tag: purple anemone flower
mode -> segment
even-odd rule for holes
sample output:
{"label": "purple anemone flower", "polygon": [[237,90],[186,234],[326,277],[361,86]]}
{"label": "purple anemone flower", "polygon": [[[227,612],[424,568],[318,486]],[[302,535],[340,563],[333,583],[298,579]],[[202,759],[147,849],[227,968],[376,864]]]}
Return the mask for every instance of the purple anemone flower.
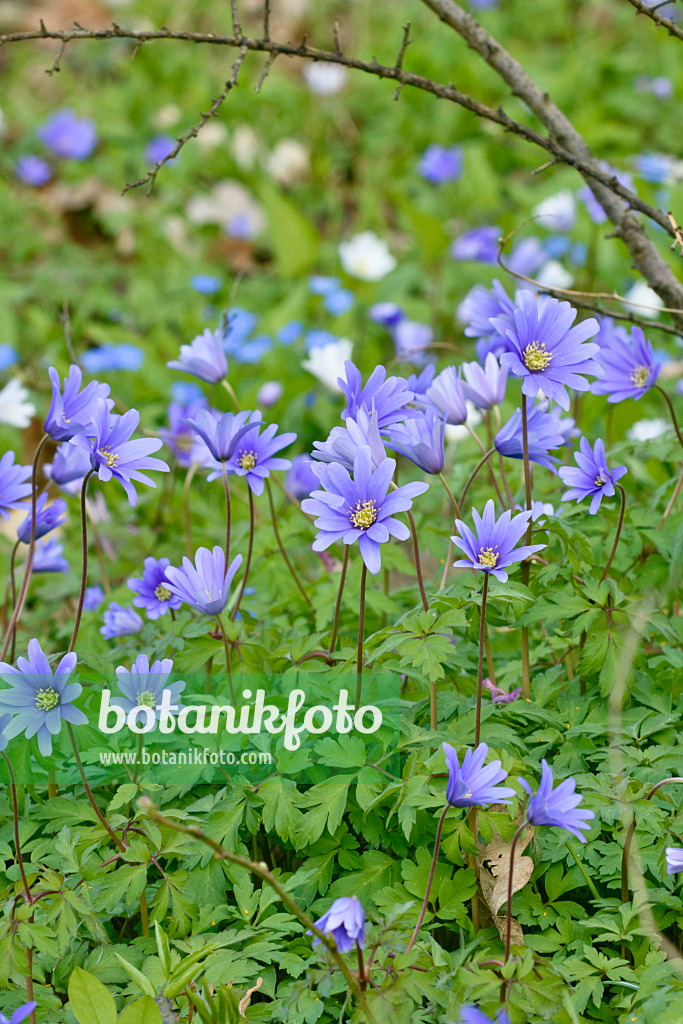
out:
{"label": "purple anemone flower", "polygon": [[529,291],[521,291],[517,297],[513,326],[504,318],[494,318],[493,324],[510,343],[509,350],[500,355],[500,362],[515,375],[523,378],[522,393],[532,398],[541,391],[567,411],[571,407],[567,387],[580,391],[590,390],[590,385],[581,374],[588,373],[600,378],[603,373],[602,366],[592,358],[599,352],[599,346],[587,342],[600,328],[594,317],[572,327],[577,313],[568,303],[547,297],[539,300]]}
{"label": "purple anemone flower", "polygon": [[554,789],[553,773],[546,760],[542,759],[541,782],[535,796],[526,781],[520,778],[518,780],[530,797],[526,813],[527,821],[534,826],[554,826],[563,828],[585,843],[586,839],[582,830],[590,830],[587,822],[595,817],[594,812],[584,808],[578,809],[583,797],[576,793],[576,781],[571,778],[565,779]]}
{"label": "purple anemone flower", "polygon": [[477,362],[464,363],[461,368],[465,381],[463,385],[464,397],[480,409],[489,409],[502,403],[505,397],[508,372],[506,367],[500,366],[494,354],[490,353],[486,356],[483,369]]}
{"label": "purple anemone flower", "polygon": [[16,1009],[13,1013],[11,1019],[6,1017],[3,1013],[0,1013],[0,1024],[21,1024],[33,1011],[37,1007],[37,1003],[35,1001],[31,1001]]}
{"label": "purple anemone flower", "polygon": [[42,142],[50,149],[53,154],[61,158],[79,160],[85,160],[90,156],[97,144],[98,140],[94,122],[90,119],[78,117],[72,109],[64,108],[51,115],[37,133]]}
{"label": "purple anemone flower", "polygon": [[8,739],[22,733],[28,738],[37,736],[39,750],[44,757],[52,754],[52,737],[61,731],[62,720],[72,724],[87,724],[88,720],[85,714],[73,706],[73,701],[83,692],[80,684],[68,682],[77,661],[76,652],[67,653],[60,661],[54,673],[37,639],[32,639],[28,645],[28,660],[22,657],[17,658],[17,668],[0,661],[0,678],[9,685],[11,689],[0,691],[0,713],[11,713],[14,720],[3,730]]}
{"label": "purple anemone flower", "polygon": [[376,323],[389,328],[395,327],[400,321],[404,319],[405,315],[400,306],[392,302],[381,302],[373,305],[368,312],[369,317]]}
{"label": "purple anemone flower", "polygon": [[[557,461],[549,452],[567,443],[567,439],[576,422],[572,418],[558,419],[559,408],[548,412],[549,401],[532,402],[526,398],[528,435],[528,451],[530,460],[554,472]],[[496,434],[494,442],[497,451],[505,457],[523,459],[523,437],[522,414],[520,409],[516,409],[510,418]]]}
{"label": "purple anemone flower", "polygon": [[109,399],[110,387],[97,381],[90,381],[81,392],[82,369],[73,363],[69,369],[68,377],[64,378],[64,390],[62,395],[59,373],[51,366],[48,371],[52,386],[52,400],[45,423],[45,430],[55,441],[68,441],[76,435],[93,434],[93,420],[98,401],[111,408],[114,402]]}
{"label": "purple anemone flower", "polygon": [[667,847],[665,851],[667,867],[667,875],[678,873],[683,871],[683,849]]}
{"label": "purple anemone flower", "polygon": [[302,501],[302,510],[316,517],[315,526],[320,530],[312,548],[316,551],[323,551],[336,541],[351,544],[358,540],[361,556],[369,572],[375,576],[381,569],[380,543],[388,542],[390,535],[405,541],[410,535],[408,528],[393,516],[412,507],[412,499],[428,489],[427,483],[417,482],[404,485],[388,494],[396,465],[395,460],[386,457],[374,471],[370,446],[361,446],[355,456],[353,479],[343,467],[335,463],[329,465],[321,464],[312,467],[324,489],[313,491],[311,498]]}
{"label": "purple anemone flower", "polygon": [[15,174],[18,180],[27,185],[35,188],[39,188],[45,185],[52,178],[52,169],[49,163],[41,157],[31,154],[27,154],[19,158],[15,165]]}
{"label": "purple anemone flower", "polygon": [[369,416],[376,410],[378,426],[382,430],[411,416],[419,415],[419,410],[409,407],[414,398],[413,392],[408,389],[406,381],[400,377],[386,377],[386,367],[376,366],[364,386],[361,373],[353,363],[347,360],[345,364],[345,378],[338,377],[338,383],[347,400],[347,408],[341,413],[344,421],[348,416],[356,420],[359,409],[364,409]]}
{"label": "purple anemone flower", "polygon": [[107,640],[122,636],[132,635],[138,633],[144,625],[142,617],[131,607],[125,607],[116,602],[111,602],[103,614],[104,623],[99,632]]}
{"label": "purple anemone flower", "polygon": [[519,699],[523,689],[519,687],[514,690],[509,692],[504,690],[493,683],[489,677],[483,679],[483,685],[491,694],[492,703],[497,704],[504,704],[511,703]]}
{"label": "purple anemone flower", "polygon": [[68,574],[70,570],[70,564],[63,555],[63,544],[53,540],[46,540],[37,542],[34,551],[32,570],[34,574],[41,573],[55,573]]}
{"label": "purple anemone flower", "polygon": [[238,555],[233,559],[226,571],[224,549],[217,545],[212,550],[202,547],[196,551],[194,566],[189,558],[183,557],[182,568],[170,566],[166,570],[166,578],[168,582],[168,589],[185,603],[204,614],[212,616],[221,614],[228,600],[231,583],[242,562],[242,556]]}
{"label": "purple anemone flower", "polygon": [[[507,341],[498,332],[492,323],[492,318],[507,319],[512,324],[515,305],[499,281],[494,279],[490,290],[480,286],[473,287],[457,309],[457,318],[466,325],[464,332],[466,336],[486,341],[488,347],[497,356],[508,348]],[[482,360],[482,356],[478,349],[477,356]]]}
{"label": "purple anemone flower", "polygon": [[[337,950],[341,953],[348,953],[358,943],[362,949],[364,942],[365,916],[362,905],[356,896],[342,897],[336,899],[328,911],[315,922],[315,926],[324,933],[331,935],[335,939]],[[315,936],[312,945],[318,945],[321,940]]]}
{"label": "purple anemone flower", "polygon": [[450,252],[453,259],[457,261],[473,261],[487,263],[497,263],[499,250],[499,239],[501,235],[501,229],[496,226],[483,225],[472,229],[455,239],[451,246]]}
{"label": "purple anemone flower", "polygon": [[394,451],[403,455],[425,472],[432,474],[438,474],[442,472],[444,464],[444,437],[446,422],[446,417],[433,408],[427,408],[422,417],[408,420],[403,424],[397,424],[388,430],[387,445]]}
{"label": "purple anemone flower", "polygon": [[466,557],[455,562],[453,566],[480,570],[492,574],[501,582],[507,581],[508,573],[504,570],[514,563],[522,561],[532,554],[543,549],[547,545],[539,544],[516,546],[527,529],[532,512],[522,512],[513,517],[511,510],[506,510],[496,521],[493,500],[489,499],[485,506],[483,516],[479,516],[476,510],[472,509],[476,534],[471,531],[464,522],[456,519],[456,527],[461,535],[450,538]]}
{"label": "purple anemone flower", "polygon": [[428,363],[421,372],[411,374],[407,379],[408,388],[412,391],[414,395],[413,404],[423,410],[427,408],[432,404],[427,396],[427,392],[432,385],[436,374],[436,366],[432,363]]}
{"label": "purple anemone flower", "polygon": [[137,494],[133,481],[138,481],[155,488],[157,483],[141,471],[148,470],[168,472],[170,468],[164,461],[149,456],[163,446],[163,442],[157,438],[130,439],[140,420],[139,412],[132,409],[120,416],[112,414],[104,401],[98,401],[93,412],[93,439],[79,435],[73,439],[73,443],[89,452],[92,467],[101,481],[106,482],[113,478],[121,482],[131,506],[136,506]]}
{"label": "purple anemone flower", "polygon": [[562,480],[570,489],[562,495],[562,500],[567,501],[573,500],[580,502],[590,496],[591,502],[589,510],[591,515],[597,514],[603,496],[612,497],[615,493],[615,483],[627,473],[627,467],[617,466],[610,470],[607,464],[603,439],[597,439],[592,450],[588,440],[583,436],[580,441],[580,451],[574,453],[577,467],[566,466],[560,467],[559,474]]}
{"label": "purple anemone flower", "polygon": [[261,413],[248,411],[233,413],[226,413],[216,417],[213,412],[205,409],[198,409],[193,417],[185,419],[183,423],[192,430],[203,440],[211,455],[218,462],[227,462],[232,456],[240,440],[249,430],[252,424],[261,422]]}
{"label": "purple anemone flower", "polygon": [[177,162],[174,159],[167,159],[177,146],[176,140],[172,136],[162,134],[154,137],[147,145],[145,149],[145,159],[148,164],[155,164],[165,162],[169,164]]}
{"label": "purple anemone flower", "polygon": [[[484,1014],[477,1006],[462,1006],[460,1012],[460,1019],[459,1024],[512,1024],[508,1015],[502,1008],[497,1014],[495,1018],[491,1018]],[[482,7],[487,6],[495,6],[488,0],[485,5],[481,0],[477,0],[476,6]]]}
{"label": "purple anemone flower", "polygon": [[226,378],[228,370],[228,362],[224,349],[223,329],[212,331],[207,328],[188,345],[181,345],[179,359],[168,362],[167,367],[188,373],[208,383],[217,383]]}
{"label": "purple anemone flower", "polygon": [[167,680],[173,668],[173,663],[171,659],[156,660],[151,666],[147,655],[140,653],[129,670],[122,666],[116,668],[117,683],[123,697],[112,696],[111,704],[122,708],[128,713],[139,707],[146,707],[154,711],[155,724],[158,719],[157,708],[162,702],[164,690],[170,690],[170,705],[178,705],[180,696],[186,685],[185,682],[180,681],[169,684]]}
{"label": "purple anemone flower", "polygon": [[182,601],[168,589],[168,581],[165,573],[170,564],[170,558],[164,557],[158,559],[151,556],[144,559],[144,570],[141,578],[132,578],[127,581],[128,588],[137,595],[133,600],[133,605],[138,608],[145,608],[148,620],[157,620],[170,609],[177,609],[181,607]]}
{"label": "purple anemone flower", "polygon": [[[168,407],[168,427],[159,430],[159,434],[178,462],[184,468],[189,469],[192,464],[203,465],[210,454],[205,443],[186,422],[195,418],[199,410],[207,409],[207,403],[204,396],[194,397],[188,402],[172,401]],[[212,410],[211,414],[216,418],[219,414]]]}
{"label": "purple anemone flower", "polygon": [[91,468],[90,459],[88,453],[77,447],[67,442],[63,442],[57,448],[52,463],[44,463],[43,472],[47,478],[72,496],[80,491],[83,479]]}
{"label": "purple anemone flower", "polygon": [[418,173],[426,180],[433,184],[440,185],[456,181],[461,177],[463,168],[463,150],[461,146],[455,145],[447,148],[437,144],[431,144],[425,150],[418,165]]}
{"label": "purple anemone flower", "polygon": [[508,773],[502,769],[500,760],[494,760],[484,767],[484,762],[488,754],[488,746],[482,742],[474,749],[468,748],[464,755],[461,767],[455,747],[444,742],[443,747],[449,771],[449,778],[446,797],[448,805],[456,807],[488,806],[493,803],[510,804],[515,794],[514,789],[498,785],[507,778]]}
{"label": "purple anemone flower", "polygon": [[285,479],[285,487],[287,491],[300,501],[309,496],[313,490],[317,488],[319,482],[312,469],[311,457],[306,454],[299,454],[292,459],[292,465]]}
{"label": "purple anemone flower", "polygon": [[641,328],[634,326],[629,339],[625,331],[621,338],[614,331],[609,341],[601,346],[597,359],[604,368],[604,376],[592,384],[592,393],[606,395],[608,403],[615,403],[631,398],[637,400],[655,385],[661,369],[661,363],[656,360],[652,344],[645,336]]}
{"label": "purple anemone flower", "polygon": [[465,392],[459,371],[456,367],[450,366],[440,372],[426,393],[428,399],[441,415],[446,416],[446,422],[450,425],[460,425],[466,422],[468,414]]}
{"label": "purple anemone flower", "polygon": [[80,357],[80,364],[90,373],[99,373],[111,371],[137,371],[142,366],[146,353],[139,347],[126,342],[122,344],[106,344],[91,348]]}
{"label": "purple anemone flower", "polygon": [[[38,496],[36,507],[36,520],[35,539],[41,538],[64,523],[66,519],[66,502],[62,499],[57,499],[47,506],[48,495],[44,493]],[[32,514],[30,510],[26,517],[17,529],[18,540],[25,544],[29,544],[31,535]]]}
{"label": "purple anemone flower", "polygon": [[357,450],[363,446],[369,446],[371,451],[371,462],[373,470],[387,457],[382,436],[379,431],[376,410],[370,417],[362,407],[357,412],[356,418],[347,417],[344,427],[334,426],[325,442],[314,442],[313,458],[325,463],[337,463],[350,472],[353,471]]}
{"label": "purple anemone flower", "polygon": [[32,475],[32,466],[14,465],[15,454],[12,450],[4,453],[0,459],[0,516],[8,521],[10,510],[24,508],[23,500],[33,491],[30,481]]}
{"label": "purple anemone flower", "polygon": [[[275,453],[294,442],[297,436],[293,431],[277,436],[278,424],[270,424],[260,433],[263,423],[259,420],[251,423],[246,431],[242,433],[232,455],[227,464],[228,472],[245,478],[248,486],[255,495],[259,496],[263,493],[265,480],[273,470],[287,470],[291,468],[291,460],[275,457]],[[208,480],[215,479],[219,474],[216,472],[209,475]]]}
{"label": "purple anemone flower", "polygon": [[406,319],[402,319],[391,332],[397,359],[417,365],[422,365],[427,357],[426,353],[432,343],[434,334],[432,327],[426,324]]}
{"label": "purple anemone flower", "polygon": [[85,589],[83,608],[84,611],[93,611],[97,610],[105,599],[105,593],[101,586],[97,585],[93,585]]}

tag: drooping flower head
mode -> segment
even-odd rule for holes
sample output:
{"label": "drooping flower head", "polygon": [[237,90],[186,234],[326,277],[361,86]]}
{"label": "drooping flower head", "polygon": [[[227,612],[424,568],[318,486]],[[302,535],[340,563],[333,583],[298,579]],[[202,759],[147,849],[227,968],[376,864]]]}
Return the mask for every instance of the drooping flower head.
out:
{"label": "drooping flower head", "polygon": [[76,652],[67,653],[60,661],[54,673],[37,639],[32,639],[28,645],[28,659],[19,656],[16,668],[0,661],[0,678],[10,686],[10,690],[0,690],[0,714],[9,713],[13,715],[13,721],[3,730],[8,739],[22,733],[28,738],[37,736],[39,750],[44,757],[52,754],[52,736],[59,734],[63,721],[73,724],[87,724],[88,719],[85,714],[73,706],[73,701],[83,692],[80,684],[68,682],[77,661]]}
{"label": "drooping flower head", "polygon": [[6,1017],[3,1013],[0,1013],[0,1024],[20,1024],[28,1018],[33,1010],[37,1007],[37,1003],[34,1001],[30,1001],[13,1012],[11,1019]]}
{"label": "drooping flower head", "polygon": [[186,686],[185,682],[180,681],[169,684],[167,680],[173,669],[173,663],[171,659],[156,660],[151,666],[147,655],[140,653],[129,670],[122,666],[116,668],[117,684],[124,697],[112,696],[111,704],[123,708],[127,713],[138,707],[147,707],[155,711],[155,719],[158,719],[157,707],[162,701],[164,688],[171,691],[171,705],[177,705],[181,694]]}
{"label": "drooping flower head", "polygon": [[15,454],[12,450],[4,453],[0,459],[0,515],[7,521],[11,510],[24,508],[23,501],[32,491],[30,480],[32,473],[32,466],[14,465]]}
{"label": "drooping flower head", "polygon": [[[184,468],[189,468],[193,464],[203,465],[209,453],[205,443],[187,423],[195,418],[199,410],[204,410],[208,407],[204,396],[195,397],[186,402],[172,401],[168,407],[168,427],[159,430],[159,434],[178,462]],[[215,419],[218,414],[212,410]]]}
{"label": "drooping flower head", "polygon": [[63,544],[53,540],[45,540],[37,542],[34,551],[32,570],[34,574],[41,573],[54,573],[67,574],[71,571],[69,563],[63,554]]}
{"label": "drooping flower head", "polygon": [[[264,489],[264,482],[270,475],[271,471],[280,470],[287,470],[291,468],[291,460],[276,457],[276,453],[296,440],[296,433],[290,432],[277,435],[278,424],[270,424],[261,431],[263,425],[260,421],[250,424],[246,432],[241,435],[232,455],[227,464],[229,472],[245,478],[248,486],[255,495],[260,496]],[[209,481],[213,479],[219,474],[215,473],[208,476]]]}
{"label": "drooping flower head", "polygon": [[64,159],[85,160],[90,156],[97,144],[98,140],[95,124],[91,119],[78,117],[71,108],[63,108],[50,115],[45,123],[37,132],[38,136],[54,155]]}
{"label": "drooping flower head", "polygon": [[369,572],[376,575],[381,567],[380,544],[388,541],[391,535],[403,541],[410,536],[408,528],[393,516],[412,507],[412,499],[428,489],[428,485],[420,482],[406,484],[387,494],[396,466],[395,460],[386,457],[373,471],[371,448],[363,445],[358,450],[355,457],[353,479],[345,468],[335,463],[329,465],[319,464],[312,467],[324,489],[314,491],[311,497],[302,502],[303,511],[316,516],[315,525],[319,531],[312,550],[323,551],[336,541],[351,544],[358,541],[360,553]]}
{"label": "drooping flower head", "polygon": [[[62,499],[57,499],[47,506],[48,495],[44,493],[38,497],[36,504],[36,522],[35,539],[41,538],[64,523],[66,519],[66,502]],[[30,542],[32,518],[31,510],[17,529],[17,538],[26,545]]]}
{"label": "drooping flower head", "polygon": [[[545,400],[533,403],[527,399],[528,454],[531,461],[548,468],[552,472],[556,472],[555,465],[559,460],[548,453],[565,444],[569,433],[573,430],[575,422],[571,417],[564,420],[558,418],[559,409],[555,408],[548,413],[549,402]],[[521,409],[515,409],[509,420],[497,433],[494,440],[495,449],[505,457],[523,459],[523,430]]]}
{"label": "drooping flower head", "polygon": [[81,391],[82,371],[78,365],[71,364],[68,375],[64,380],[64,389],[62,394],[59,374],[53,366],[48,371],[52,386],[52,400],[45,423],[45,430],[55,441],[67,441],[79,434],[91,434],[93,429],[93,420],[99,400],[110,407],[114,404],[108,397],[110,393],[110,385],[91,380]]}
{"label": "drooping flower head", "polygon": [[667,867],[667,875],[674,874],[683,871],[683,849],[667,847],[665,851]]}
{"label": "drooping flower head", "polygon": [[547,545],[539,544],[516,546],[527,529],[532,512],[522,512],[513,517],[511,510],[506,510],[496,521],[493,500],[489,499],[481,517],[474,508],[472,512],[476,534],[462,520],[455,520],[460,536],[454,536],[450,539],[467,556],[453,563],[457,567],[471,568],[493,574],[501,583],[507,581],[508,573],[504,570],[514,563],[522,561],[532,554],[542,549]]}
{"label": "drooping flower head", "polygon": [[165,574],[166,569],[170,566],[170,558],[164,557],[158,559],[150,556],[144,559],[144,570],[141,578],[132,578],[127,581],[128,586],[137,596],[133,598],[133,606],[145,609],[148,619],[155,620],[167,613],[169,609],[177,609],[181,607],[182,601],[168,589],[168,581]]}
{"label": "drooping flower head", "polygon": [[436,372],[436,368],[433,363],[429,363],[418,373],[412,373],[406,379],[407,385],[414,395],[413,404],[419,408],[425,410],[431,403],[426,395],[434,380]]}
{"label": "drooping flower head", "polygon": [[166,578],[168,582],[168,589],[185,603],[204,614],[213,616],[219,614],[224,609],[229,597],[231,583],[242,562],[242,555],[237,555],[225,570],[225,551],[217,544],[212,550],[202,547],[197,550],[194,564],[184,556],[181,569],[170,565],[166,570]]}
{"label": "drooping flower head", "polygon": [[45,463],[42,468],[46,477],[66,492],[72,495],[80,492],[83,478],[91,468],[89,454],[80,448],[67,442],[63,442],[57,448],[52,463]]}
{"label": "drooping flower head", "polygon": [[598,322],[592,318],[572,327],[577,314],[569,303],[546,297],[539,300],[529,290],[518,293],[513,316],[514,322],[511,326],[506,318],[495,318],[492,322],[501,335],[509,340],[508,350],[500,355],[500,362],[516,376],[523,378],[522,393],[532,398],[541,391],[567,411],[570,405],[568,387],[581,391],[590,390],[590,385],[582,374],[603,375],[602,366],[593,358],[599,351],[599,347],[587,341],[598,332]]}
{"label": "drooping flower head", "polygon": [[426,393],[429,400],[442,416],[446,416],[446,422],[450,425],[460,425],[466,422],[468,415],[465,392],[459,370],[453,366],[449,366],[440,372],[434,380],[433,384],[428,388]]}
{"label": "drooping flower head", "polygon": [[169,368],[188,373],[208,383],[218,383],[227,376],[228,368],[228,363],[224,349],[224,333],[222,329],[211,331],[208,327],[188,345],[181,345],[180,358],[166,363]]}
{"label": "drooping flower head", "polygon": [[506,319],[512,324],[515,304],[498,280],[494,280],[490,290],[478,285],[471,289],[457,309],[457,319],[466,324],[464,332],[466,336],[478,339],[477,348],[477,357],[482,363],[489,351],[498,356],[507,349],[507,340],[498,333],[492,322],[493,318]]}
{"label": "drooping flower head", "polygon": [[[337,949],[340,953],[347,953],[356,945],[356,941],[362,949],[364,944],[365,918],[363,907],[356,896],[342,897],[336,899],[326,914],[315,922],[316,927],[325,934],[332,935],[336,943]],[[312,945],[318,945],[321,941],[318,937],[314,937]]]}
{"label": "drooping flower head", "polygon": [[604,376],[592,385],[592,393],[606,395],[608,403],[615,403],[631,398],[637,400],[655,385],[661,368],[661,363],[656,360],[652,344],[645,336],[641,328],[634,326],[629,339],[625,332],[622,340],[614,331],[609,341],[601,347],[597,359],[604,368]]}
{"label": "drooping flower head", "polygon": [[217,416],[211,411],[200,407],[193,417],[185,419],[183,423],[197,434],[203,441],[214,459],[219,462],[228,461],[232,456],[240,440],[249,429],[249,424],[262,421],[260,411],[253,412],[249,411],[234,413],[227,413]]}
{"label": "drooping flower head", "polygon": [[508,372],[506,367],[499,365],[498,361],[493,353],[487,353],[483,369],[477,362],[464,363],[461,368],[464,378],[463,387],[465,398],[470,400],[477,408],[488,409],[503,402],[505,396]]}
{"label": "drooping flower head", "polygon": [[353,471],[357,450],[363,446],[369,446],[371,450],[371,460],[373,470],[387,457],[382,436],[380,435],[376,410],[370,415],[362,408],[357,411],[356,418],[347,417],[343,427],[334,426],[325,442],[314,442],[313,458],[329,463],[337,463],[349,471]]}
{"label": "drooping flower head", "polygon": [[139,632],[144,625],[142,617],[131,607],[125,607],[116,602],[111,602],[104,613],[104,622],[99,631],[104,638],[108,640],[121,636],[133,635]]}
{"label": "drooping flower head", "polygon": [[342,413],[342,419],[352,418],[356,420],[359,409],[364,409],[369,416],[376,410],[378,427],[382,430],[411,416],[419,415],[419,410],[409,407],[414,398],[413,392],[408,389],[406,381],[402,378],[393,376],[387,378],[385,366],[376,366],[364,386],[361,373],[351,361],[345,361],[345,378],[340,377],[338,383],[347,399],[347,407]]}
{"label": "drooping flower head", "polygon": [[299,454],[292,459],[292,465],[285,479],[285,487],[287,491],[300,501],[309,496],[318,485],[318,480],[312,469],[311,457],[306,454]]}
{"label": "drooping flower head", "polygon": [[562,480],[570,488],[562,496],[563,501],[573,500],[580,502],[590,496],[591,502],[589,510],[592,515],[597,513],[603,497],[612,497],[615,493],[615,483],[628,472],[625,466],[617,466],[610,470],[607,464],[603,439],[597,439],[592,450],[588,438],[582,437],[580,441],[580,451],[573,453],[578,467],[566,466],[560,467],[559,474]]}
{"label": "drooping flower head", "polygon": [[519,687],[511,691],[506,691],[492,682],[490,678],[487,677],[483,679],[483,687],[488,690],[491,694],[492,703],[497,704],[505,704],[514,702],[519,698],[523,689]]}
{"label": "drooping flower head", "polygon": [[475,749],[468,748],[464,755],[461,767],[455,747],[447,743],[443,743],[449,774],[446,799],[448,804],[455,807],[487,806],[493,803],[510,804],[516,792],[509,787],[498,785],[507,778],[508,773],[502,769],[500,760],[495,760],[484,766],[489,747],[484,743],[480,743]]}
{"label": "drooping flower head", "polygon": [[133,481],[138,481],[156,488],[156,483],[143,470],[169,472],[169,467],[164,461],[149,456],[163,446],[163,442],[157,438],[130,439],[140,420],[139,412],[132,409],[120,416],[112,414],[104,401],[99,401],[93,414],[93,436],[88,438],[78,435],[72,442],[90,453],[91,465],[102,482],[107,482],[113,477],[123,486],[131,506],[136,506],[137,494]]}
{"label": "drooping flower head", "polygon": [[452,258],[457,261],[471,261],[487,263],[496,263],[498,259],[499,247],[499,239],[501,235],[501,230],[498,226],[483,225],[471,229],[455,239],[451,246],[450,253]]}
{"label": "drooping flower head", "polygon": [[586,840],[582,830],[587,831],[591,827],[586,823],[595,817],[594,811],[579,807],[583,797],[576,793],[576,781],[571,778],[565,779],[554,789],[553,773],[546,760],[542,759],[541,763],[542,767],[541,780],[538,790],[535,795],[526,781],[520,778],[517,779],[530,796],[526,814],[529,824],[540,826],[554,826],[563,828],[575,835],[584,844]]}
{"label": "drooping flower head", "polygon": [[442,472],[444,464],[444,435],[447,418],[432,407],[426,410],[421,417],[407,420],[402,424],[398,424],[388,429],[387,445],[393,450],[403,455],[425,472],[432,474],[438,474]]}

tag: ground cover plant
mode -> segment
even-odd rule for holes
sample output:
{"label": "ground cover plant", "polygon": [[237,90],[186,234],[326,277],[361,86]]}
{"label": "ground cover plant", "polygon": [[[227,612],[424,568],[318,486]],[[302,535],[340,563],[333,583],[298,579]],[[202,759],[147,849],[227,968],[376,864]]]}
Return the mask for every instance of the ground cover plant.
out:
{"label": "ground cover plant", "polygon": [[484,1024],[668,1021],[683,1019],[682,639],[683,459],[680,111],[681,5],[634,1],[402,0],[383,5],[285,0],[170,4],[157,0],[0,4],[0,259],[0,506],[4,583],[0,664],[0,1024],[224,1024],[245,1021]]}

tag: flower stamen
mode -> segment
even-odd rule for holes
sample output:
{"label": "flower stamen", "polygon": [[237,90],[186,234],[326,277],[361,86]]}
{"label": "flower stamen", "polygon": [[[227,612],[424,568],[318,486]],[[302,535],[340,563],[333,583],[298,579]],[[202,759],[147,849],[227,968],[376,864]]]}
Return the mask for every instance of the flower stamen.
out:
{"label": "flower stamen", "polygon": [[165,602],[171,600],[172,594],[163,584],[159,584],[154,591],[154,596],[160,601]]}
{"label": "flower stamen", "polygon": [[119,458],[119,454],[113,453],[109,447],[99,448],[100,453],[104,458],[108,468],[115,468],[118,466]]}
{"label": "flower stamen", "polygon": [[349,513],[351,521],[356,528],[363,529],[367,529],[377,521],[377,516],[378,510],[376,509],[374,500],[369,500],[362,503],[357,501],[355,509],[351,506]]}
{"label": "flower stamen", "polygon": [[636,388],[642,388],[646,387],[650,373],[650,368],[642,365],[634,368],[629,376]]}
{"label": "flower stamen", "polygon": [[157,697],[154,692],[147,690],[146,691],[142,691],[137,694],[137,706],[144,707],[155,708],[157,703]]}
{"label": "flower stamen", "polygon": [[490,547],[485,548],[481,547],[480,548],[478,559],[479,564],[485,567],[493,568],[497,565],[499,557],[499,552]]}
{"label": "flower stamen", "polygon": [[238,462],[239,467],[245,470],[253,469],[257,462],[257,453],[253,451],[246,451],[241,453]]}
{"label": "flower stamen", "polygon": [[35,704],[38,709],[42,711],[49,711],[55,708],[60,703],[60,695],[51,687],[38,689],[35,698]]}
{"label": "flower stamen", "polygon": [[526,347],[523,354],[524,366],[533,372],[546,370],[553,357],[553,353],[547,353],[545,342],[539,345],[539,341],[534,341]]}

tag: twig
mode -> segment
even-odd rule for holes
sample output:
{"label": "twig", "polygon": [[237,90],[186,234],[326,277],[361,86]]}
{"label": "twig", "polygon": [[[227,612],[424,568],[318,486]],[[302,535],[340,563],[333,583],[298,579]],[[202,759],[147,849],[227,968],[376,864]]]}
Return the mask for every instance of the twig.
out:
{"label": "twig", "polygon": [[666,29],[669,35],[683,41],[683,29],[671,19],[657,13],[657,8],[664,5],[659,4],[653,7],[649,7],[643,0],[627,0],[637,12],[651,19],[655,23],[657,27]]}
{"label": "twig", "polygon": [[242,39],[243,35],[242,30],[237,11],[236,0],[230,0],[230,4],[233,32],[238,41]]}
{"label": "twig", "polygon": [[268,56],[260,75],[257,83],[254,89],[254,93],[259,93],[278,55],[271,52]]}
{"label": "twig", "polygon": [[264,41],[270,41],[270,0],[264,0],[263,29],[263,37]]}
{"label": "twig", "polygon": [[[403,27],[403,37],[400,49],[396,60],[395,69],[398,73],[402,69],[404,56],[410,41],[409,37],[411,24],[408,21]],[[394,100],[398,100],[403,87],[402,83],[397,86],[394,95]]]}
{"label": "twig", "polygon": [[55,73],[61,71],[60,62],[69,40],[62,40],[53,64],[51,68],[46,69],[46,73],[51,76]]}

